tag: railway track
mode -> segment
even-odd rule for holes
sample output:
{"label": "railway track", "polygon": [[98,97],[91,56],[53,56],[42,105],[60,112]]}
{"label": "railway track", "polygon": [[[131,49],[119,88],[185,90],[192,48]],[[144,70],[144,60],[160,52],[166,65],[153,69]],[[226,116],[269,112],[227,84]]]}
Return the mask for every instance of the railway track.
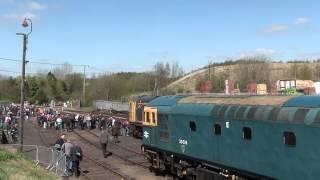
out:
{"label": "railway track", "polygon": [[113,174],[119,177],[123,180],[132,180],[136,178],[133,178],[127,175],[125,175],[117,171],[116,168],[113,167],[105,163],[97,161],[98,160],[93,159],[88,156],[84,155],[84,158],[92,162],[96,165],[103,168],[103,169],[107,170]]}
{"label": "railway track", "polygon": [[[44,139],[43,134],[41,131],[41,126],[40,128],[37,124],[33,124],[34,128],[36,128],[41,142],[44,146],[49,148],[53,146],[52,145],[48,143],[46,143],[48,142]],[[81,175],[84,179],[91,180],[91,178],[84,173],[81,174]],[[65,177],[64,179],[68,178],[69,177]]]}
{"label": "railway track", "polygon": [[[111,144],[118,147],[123,149],[127,151],[135,154],[144,156],[145,155],[140,152],[137,152],[133,150],[126,147],[120,145],[113,142],[110,142]],[[89,130],[87,130],[85,131],[92,135],[98,138],[99,136],[93,132]]]}
{"label": "railway track", "polygon": [[[110,143],[113,145],[112,156],[116,156],[115,157],[133,165],[135,165],[141,167],[145,169],[149,169],[150,167],[149,165],[145,165],[148,163],[145,158],[143,154],[137,152],[132,150],[116,144],[117,143]],[[84,141],[90,144],[98,149],[100,149],[100,145],[91,141],[87,138],[82,135],[76,131],[73,131],[74,133]],[[93,136],[96,140],[98,136],[95,134],[89,131],[84,131]],[[123,154],[125,156],[123,156],[119,154]],[[116,148],[116,149],[114,148],[115,146]]]}
{"label": "railway track", "polygon": [[[88,162],[88,161],[92,163],[91,168],[93,164],[93,166],[97,166],[104,171],[105,170],[106,170],[114,175],[114,176],[113,177],[109,175],[110,179],[115,179],[115,176],[122,180],[130,180],[134,179],[126,175],[124,175],[120,173],[113,168],[109,165],[105,163],[100,162],[86,155],[84,155],[84,159]],[[36,125],[38,124],[33,124],[33,126],[37,129],[38,133],[41,143],[47,147],[52,147],[52,145],[48,144],[46,140],[44,140],[48,138],[45,138],[43,132],[42,134],[41,128]],[[85,174],[87,173],[81,173],[81,177],[88,180],[93,180],[97,178],[92,178],[88,175]],[[105,175],[104,173],[103,178],[106,178],[106,174]],[[69,179],[69,177],[64,177],[64,179]]]}
{"label": "railway track", "polygon": [[[118,168],[114,166],[109,164],[109,163],[101,161],[102,160],[97,160],[86,155],[84,155],[84,158],[92,162],[97,166],[101,167],[105,169],[111,173],[117,176],[121,179],[126,180],[133,180],[136,179],[132,177],[121,172]],[[95,152],[100,150],[100,146],[97,146],[93,143],[88,140],[77,132],[75,131],[72,132],[77,135],[81,140],[80,141],[84,142],[92,147],[94,147],[94,151],[91,147],[90,149],[92,150],[88,151],[86,152],[91,152],[91,154],[101,154]]]}
{"label": "railway track", "polygon": [[[112,152],[112,155],[118,158],[131,164],[139,166],[145,169],[149,169],[150,167],[147,162],[145,156],[140,152],[135,151],[126,147],[122,146],[111,141],[109,141],[109,144],[112,144],[112,146],[117,148],[117,150]],[[85,141],[99,149],[100,149],[100,144],[97,144],[92,142],[82,135],[75,131],[73,131],[75,134]],[[122,118],[127,117],[127,115],[119,113],[117,114],[108,114],[110,116],[114,116],[117,118]],[[86,130],[87,133],[90,134],[96,138],[100,137],[96,134],[88,130]],[[75,111],[71,111],[68,110],[63,112],[67,113],[74,114],[75,114]],[[76,111],[76,112],[81,113],[86,113],[81,111]],[[103,113],[102,113],[102,114],[107,115]],[[122,155],[125,154],[125,156]]]}

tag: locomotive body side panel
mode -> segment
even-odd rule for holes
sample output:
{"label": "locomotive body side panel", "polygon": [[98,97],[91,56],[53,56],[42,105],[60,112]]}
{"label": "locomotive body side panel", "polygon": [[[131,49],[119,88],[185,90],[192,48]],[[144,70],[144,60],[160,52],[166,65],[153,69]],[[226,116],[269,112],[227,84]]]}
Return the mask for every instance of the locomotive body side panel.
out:
{"label": "locomotive body side panel", "polygon": [[[166,112],[162,111],[162,114],[168,114],[168,118],[167,125],[150,127],[145,127],[146,130],[158,132],[152,134],[158,139],[164,126],[169,133],[169,141],[163,142],[155,140],[154,143],[148,143],[144,138],[144,145],[156,151],[160,154],[165,152],[170,154],[177,159],[188,162],[185,168],[204,166],[210,167],[213,166],[219,169],[226,169],[233,173],[243,175],[247,177],[285,179],[317,179],[320,175],[319,167],[320,165],[320,143],[317,139],[320,135],[320,109],[315,101],[320,102],[320,97],[308,98],[306,102],[312,102],[307,106],[303,101],[304,97],[291,97],[288,103],[284,102],[284,106],[275,105],[243,104],[239,105],[233,104],[195,103],[188,102],[180,103],[167,107]],[[157,106],[155,102],[153,106],[158,108],[160,115],[162,106]]]}

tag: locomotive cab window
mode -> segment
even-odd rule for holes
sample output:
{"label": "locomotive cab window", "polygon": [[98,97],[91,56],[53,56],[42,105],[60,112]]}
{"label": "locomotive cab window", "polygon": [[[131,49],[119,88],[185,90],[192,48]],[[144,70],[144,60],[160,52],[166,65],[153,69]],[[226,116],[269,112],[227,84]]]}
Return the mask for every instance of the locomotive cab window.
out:
{"label": "locomotive cab window", "polygon": [[251,140],[252,138],[252,132],[251,128],[247,127],[244,127],[243,130],[242,134],[243,132],[243,138],[246,140]]}
{"label": "locomotive cab window", "polygon": [[284,144],[287,146],[291,147],[295,147],[296,145],[296,137],[294,133],[292,132],[284,132],[283,134]]}
{"label": "locomotive cab window", "polygon": [[221,134],[221,125],[219,124],[214,124],[214,135],[216,135],[220,136]]}
{"label": "locomotive cab window", "polygon": [[189,123],[189,127],[191,131],[191,132],[195,132],[196,130],[196,123],[194,121],[190,121]]}
{"label": "locomotive cab window", "polygon": [[145,105],[144,110],[144,114],[143,125],[148,126],[157,126],[157,109],[153,107],[146,107]]}
{"label": "locomotive cab window", "polygon": [[155,116],[155,112],[152,112],[152,123],[155,123],[156,117]]}
{"label": "locomotive cab window", "polygon": [[150,116],[149,112],[146,112],[146,122],[149,123],[150,123]]}

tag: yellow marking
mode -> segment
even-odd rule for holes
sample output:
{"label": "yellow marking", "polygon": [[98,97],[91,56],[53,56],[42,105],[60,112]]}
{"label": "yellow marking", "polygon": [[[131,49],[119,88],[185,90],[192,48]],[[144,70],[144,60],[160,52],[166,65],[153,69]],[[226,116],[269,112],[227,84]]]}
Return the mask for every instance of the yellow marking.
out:
{"label": "yellow marking", "polygon": [[144,109],[144,118],[143,125],[148,126],[157,126],[157,108],[153,107],[149,107],[145,106]]}

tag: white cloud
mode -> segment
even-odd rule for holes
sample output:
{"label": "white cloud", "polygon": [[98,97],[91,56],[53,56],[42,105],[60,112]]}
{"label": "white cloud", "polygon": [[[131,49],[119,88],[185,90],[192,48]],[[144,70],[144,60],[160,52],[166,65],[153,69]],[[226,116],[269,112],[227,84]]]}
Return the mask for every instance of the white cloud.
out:
{"label": "white cloud", "polygon": [[37,15],[31,12],[26,12],[24,13],[13,13],[5,14],[1,16],[0,15],[0,19],[7,20],[21,21],[25,18],[36,19],[40,18]]}
{"label": "white cloud", "polygon": [[287,30],[288,26],[284,24],[271,24],[270,26],[264,29],[264,32],[267,33],[272,33],[279,32]]}
{"label": "white cloud", "polygon": [[13,0],[0,0],[0,3],[9,3],[12,5],[9,5],[15,7],[13,11],[5,14],[0,14],[0,21],[21,21],[25,18],[29,18],[33,20],[38,19],[39,19],[39,15],[36,13],[34,12],[47,9],[47,4],[41,3],[39,3],[35,1],[20,2]]}
{"label": "white cloud", "polygon": [[31,10],[43,10],[47,8],[47,5],[46,4],[42,4],[34,1],[32,1],[25,4],[25,6]]}
{"label": "white cloud", "polygon": [[261,48],[259,48],[253,51],[249,51],[241,52],[239,56],[240,59],[244,58],[259,57],[263,56],[264,57],[269,57],[275,54],[275,50],[271,49]]}
{"label": "white cloud", "polygon": [[303,25],[309,23],[309,19],[305,17],[300,17],[296,19],[294,23],[296,25]]}

